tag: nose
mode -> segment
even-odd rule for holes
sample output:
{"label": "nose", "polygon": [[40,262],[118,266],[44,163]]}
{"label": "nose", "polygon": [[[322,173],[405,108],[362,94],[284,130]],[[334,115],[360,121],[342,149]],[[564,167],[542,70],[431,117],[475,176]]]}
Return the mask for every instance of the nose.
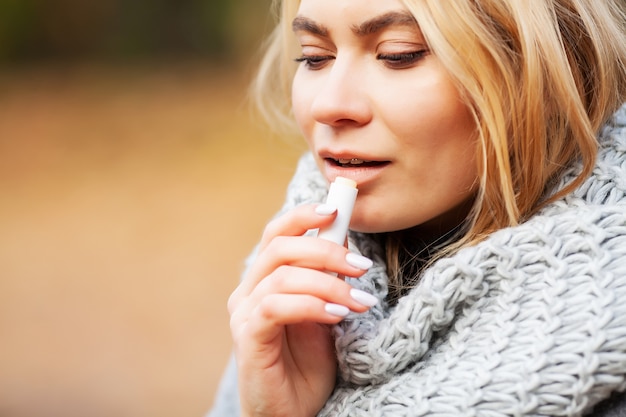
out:
{"label": "nose", "polygon": [[367,93],[367,85],[362,74],[356,65],[352,65],[346,60],[340,60],[338,56],[331,67],[325,72],[319,89],[311,105],[311,112],[314,119],[320,123],[335,127],[347,125],[365,125],[372,119],[372,113]]}

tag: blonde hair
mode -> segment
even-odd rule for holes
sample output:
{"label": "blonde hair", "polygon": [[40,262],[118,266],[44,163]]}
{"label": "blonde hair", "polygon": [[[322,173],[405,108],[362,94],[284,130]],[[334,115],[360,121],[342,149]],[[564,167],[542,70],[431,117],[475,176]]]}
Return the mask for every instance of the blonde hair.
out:
{"label": "blonde hair", "polygon": [[[442,2],[435,0],[408,0],[404,2],[415,16],[431,48],[458,83],[479,126],[481,187],[470,240],[476,240],[497,229],[514,225],[536,212],[540,207],[572,191],[589,175],[593,167],[597,149],[596,134],[601,126],[626,98],[626,44],[625,19],[619,1],[561,0],[529,2],[525,1],[477,0]],[[583,168],[576,180],[546,199],[549,190],[575,160],[581,160]]]}
{"label": "blonde hair", "polygon": [[[626,98],[626,22],[623,0],[548,0],[531,2],[514,0],[404,0],[407,9],[414,15],[429,46],[456,82],[467,105],[475,118],[478,130],[478,160],[480,187],[462,237],[440,253],[447,253],[482,240],[491,232],[524,221],[544,205],[570,192],[584,181],[593,168],[598,146],[596,136],[599,129]],[[290,113],[290,87],[295,67],[293,59],[297,54],[290,25],[298,6],[297,1],[275,1],[275,9],[279,14],[279,23],[272,36],[254,87],[257,103],[271,122],[293,129]],[[574,181],[553,193],[552,188],[576,161],[580,161],[582,169]],[[391,250],[388,259],[390,265],[397,264],[397,251]]]}

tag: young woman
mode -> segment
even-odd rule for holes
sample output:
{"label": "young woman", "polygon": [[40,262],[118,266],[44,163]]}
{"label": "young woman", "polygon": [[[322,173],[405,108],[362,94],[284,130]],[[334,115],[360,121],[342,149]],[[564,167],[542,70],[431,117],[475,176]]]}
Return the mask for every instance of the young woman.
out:
{"label": "young woman", "polygon": [[[626,32],[622,0],[452,0],[285,0],[276,4],[281,15],[256,84],[262,110],[275,119],[294,122],[309,146],[290,185],[284,210],[268,224],[240,284],[228,301],[236,364],[229,368],[212,416],[460,416],[583,415],[591,412],[597,403],[626,388],[626,108],[619,105],[626,100]],[[330,224],[337,208],[323,203],[329,182],[341,175],[356,181],[359,190],[346,247],[313,237],[307,232]]]}

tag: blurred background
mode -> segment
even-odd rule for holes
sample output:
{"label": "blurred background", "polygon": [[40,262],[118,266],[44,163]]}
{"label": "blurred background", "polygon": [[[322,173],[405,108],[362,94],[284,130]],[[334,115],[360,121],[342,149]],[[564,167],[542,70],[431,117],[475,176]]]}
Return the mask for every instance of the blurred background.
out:
{"label": "blurred background", "polygon": [[259,237],[264,224],[278,208],[302,145],[273,136],[251,112],[245,99],[247,85],[255,66],[263,36],[272,28],[268,0],[0,0],[0,417],[119,417],[202,416],[210,406],[231,346],[225,303],[239,278],[244,259]]}

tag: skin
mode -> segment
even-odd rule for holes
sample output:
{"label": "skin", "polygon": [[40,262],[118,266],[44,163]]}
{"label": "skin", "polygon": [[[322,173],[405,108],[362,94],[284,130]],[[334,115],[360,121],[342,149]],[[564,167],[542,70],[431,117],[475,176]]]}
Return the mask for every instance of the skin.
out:
{"label": "skin", "polygon": [[[358,182],[359,194],[350,225],[355,230],[369,232],[398,231],[434,235],[457,224],[465,214],[476,185],[473,122],[454,85],[435,56],[431,54],[416,24],[398,0],[302,0],[293,30],[302,47],[301,62],[293,83],[293,108],[295,117],[322,171],[330,182],[339,174]],[[342,305],[359,314],[370,308],[352,298],[349,284],[325,272],[336,272],[341,276],[360,277],[365,271],[350,265],[345,258],[349,249],[325,240],[302,236],[306,231],[330,224],[336,214],[318,214],[313,205],[303,205],[268,223],[262,237],[257,258],[229,300],[230,325],[238,367],[241,406],[243,416],[313,416],[319,411],[333,390],[336,373],[336,358],[328,325],[339,323],[344,317],[326,312],[327,303]],[[376,161],[348,167],[337,165],[335,159]]]}
{"label": "skin", "polygon": [[[475,128],[473,118],[461,100],[457,89],[435,55],[431,54],[419,29],[399,1],[364,0],[335,2],[326,1],[302,1],[295,24],[304,60],[297,71],[293,84],[293,111],[297,122],[322,171],[330,182],[339,174],[357,180],[359,193],[351,224],[353,230],[364,232],[381,232],[403,230],[419,225],[423,231],[446,222],[454,223],[467,213],[457,214],[453,211],[475,192],[477,176],[473,140]],[[385,161],[384,165],[367,168],[340,168],[330,158],[354,158]],[[377,27],[362,26],[368,21]],[[380,16],[386,16],[389,20],[379,21]],[[360,27],[362,33],[355,33],[355,27]]]}

